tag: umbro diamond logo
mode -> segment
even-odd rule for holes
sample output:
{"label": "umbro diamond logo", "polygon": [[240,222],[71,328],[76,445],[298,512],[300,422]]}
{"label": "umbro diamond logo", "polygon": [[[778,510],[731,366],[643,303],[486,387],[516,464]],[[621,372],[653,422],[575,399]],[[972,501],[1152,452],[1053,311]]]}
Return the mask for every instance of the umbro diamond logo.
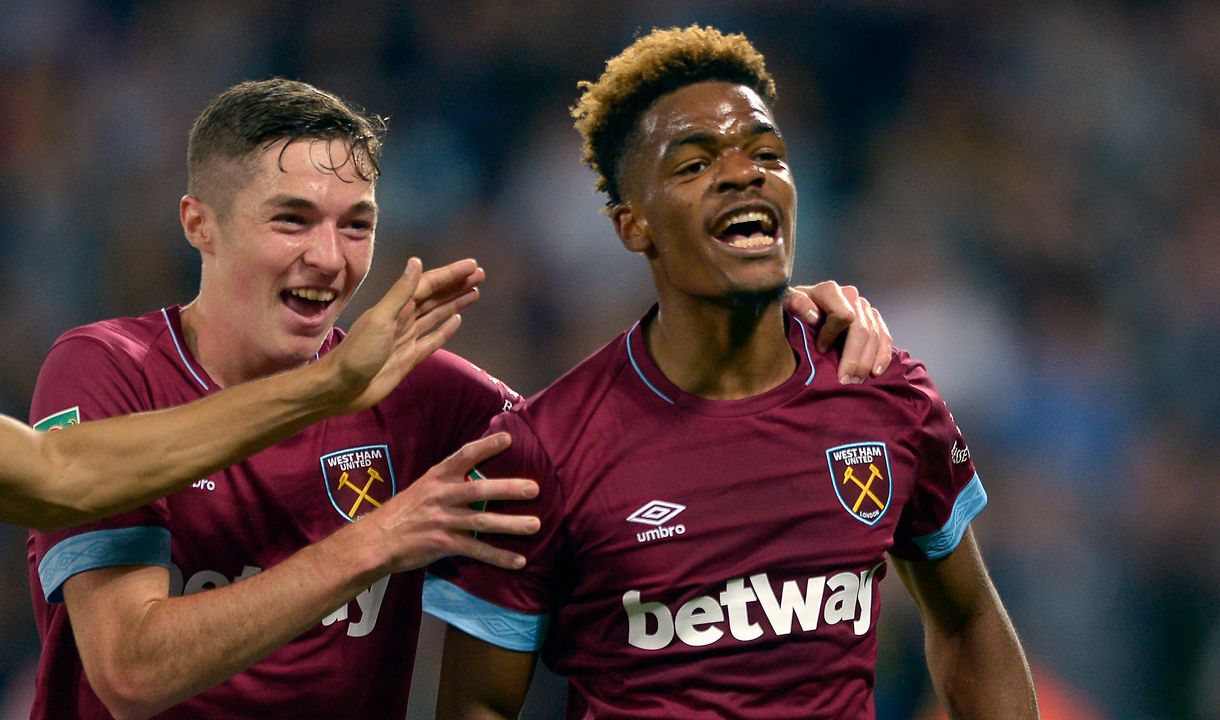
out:
{"label": "umbro diamond logo", "polygon": [[653,500],[635,511],[628,517],[626,521],[656,526],[660,526],[674,518],[686,509],[684,505],[657,500]]}

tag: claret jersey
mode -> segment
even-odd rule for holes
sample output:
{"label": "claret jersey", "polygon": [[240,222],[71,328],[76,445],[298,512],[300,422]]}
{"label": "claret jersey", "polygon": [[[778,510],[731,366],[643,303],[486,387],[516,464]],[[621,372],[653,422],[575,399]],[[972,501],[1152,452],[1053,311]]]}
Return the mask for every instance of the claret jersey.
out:
{"label": "claret jersey", "polygon": [[519,408],[494,419],[491,429],[511,432],[512,448],[481,466],[484,476],[534,477],[543,490],[535,502],[497,511],[539,514],[543,524],[538,536],[495,541],[528,555],[526,569],[511,573],[453,558],[434,565],[424,588],[424,610],[487,642],[517,651],[541,650],[544,663],[570,680],[568,718],[872,718],[879,589],[887,552],[912,561],[940,558],[951,552],[987,500],[962,437],[922,366],[900,352],[885,374],[858,386],[838,384],[835,357],[817,353],[810,328],[787,315],[788,339],[799,361],[793,377],[767,393],[738,401],[713,401],[685,394],[665,378],[648,356],[638,324]]}
{"label": "claret jersey", "polygon": [[[117,565],[159,565],[170,569],[170,595],[190,594],[242,581],[373,510],[462,445],[482,435],[491,416],[510,407],[517,395],[479,369],[452,354],[439,351],[416,367],[396,390],[371,410],[323,421],[225,471],[218,472],[173,495],[126,514],[55,533],[30,533],[29,556],[35,616],[43,642],[32,718],[54,720],[111,718],[84,675],[62,598],[62,584],[75,573]],[[404,718],[419,626],[422,570],[385,577],[311,629],[236,676],[156,716],[166,718]],[[110,320],[69,331],[55,343],[39,375],[31,416],[39,429],[177,405],[214,393],[218,388],[185,346],[177,307],[139,317]],[[325,353],[342,339],[336,329],[322,347]]]}

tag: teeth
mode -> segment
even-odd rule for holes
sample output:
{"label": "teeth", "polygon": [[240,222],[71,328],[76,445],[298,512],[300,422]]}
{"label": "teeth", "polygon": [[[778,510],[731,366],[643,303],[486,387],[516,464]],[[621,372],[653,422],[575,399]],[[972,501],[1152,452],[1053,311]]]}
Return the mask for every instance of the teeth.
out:
{"label": "teeth", "polygon": [[310,288],[304,289],[290,289],[289,293],[300,298],[312,301],[328,302],[334,299],[336,292],[329,290],[319,290]]}
{"label": "teeth", "polygon": [[739,248],[752,248],[772,245],[775,240],[770,236],[764,235],[762,236],[753,236],[746,238],[739,238],[730,243],[730,247]]}
{"label": "teeth", "polygon": [[774,224],[771,214],[764,211],[758,210],[742,210],[731,214],[718,223],[715,233],[717,235],[723,234],[731,225],[742,223],[758,222],[762,224],[763,232],[770,235],[774,228]]}

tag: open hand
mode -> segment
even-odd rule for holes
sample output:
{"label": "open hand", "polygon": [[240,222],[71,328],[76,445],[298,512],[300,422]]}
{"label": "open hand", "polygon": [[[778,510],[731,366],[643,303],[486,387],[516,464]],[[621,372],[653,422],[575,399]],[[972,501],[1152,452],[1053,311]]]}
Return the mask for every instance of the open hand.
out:
{"label": "open hand", "polygon": [[541,524],[537,517],[494,513],[474,510],[469,505],[488,501],[532,499],[538,495],[538,483],[524,479],[486,479],[468,482],[465,475],[475,466],[509,447],[511,440],[507,433],[497,433],[466,445],[359,522],[369,524],[376,537],[366,541],[366,547],[377,547],[388,553],[388,572],[399,572],[421,567],[447,556],[460,555],[508,569],[524,567],[525,559],[521,554],[498,548],[476,539],[474,534],[497,533],[528,535],[536,533]]}
{"label": "open hand", "polygon": [[353,412],[373,406],[399,385],[408,372],[446,342],[458,329],[461,319],[458,312],[478,299],[477,287],[486,276],[474,260],[466,259],[424,273],[419,258],[411,258],[403,274],[380,301],[358,318],[343,341],[323,359],[337,374],[345,402],[340,412]]}

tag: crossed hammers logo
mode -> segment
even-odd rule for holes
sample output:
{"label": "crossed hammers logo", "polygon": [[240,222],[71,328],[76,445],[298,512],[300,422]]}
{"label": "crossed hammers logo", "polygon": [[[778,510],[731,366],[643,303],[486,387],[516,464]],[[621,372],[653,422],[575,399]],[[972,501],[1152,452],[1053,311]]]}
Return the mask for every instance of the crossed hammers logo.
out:
{"label": "crossed hammers logo", "polygon": [[348,516],[354,518],[357,511],[362,503],[366,501],[375,507],[379,507],[382,505],[367,494],[374,481],[384,482],[384,479],[372,468],[367,468],[368,480],[363,488],[359,488],[349,481],[349,476],[347,472],[343,472],[339,479],[338,488],[345,486],[352,488],[357,494],[357,498],[351,509],[348,513]]}
{"label": "crossed hammers logo", "polygon": [[884,477],[874,464],[870,463],[869,467],[870,471],[870,476],[866,482],[861,482],[856,476],[853,471],[853,466],[847,466],[844,476],[844,484],[850,481],[855,483],[861,490],[852,508],[852,513],[858,513],[861,505],[865,497],[872,499],[879,510],[886,506],[871,490],[871,486],[876,479]]}

